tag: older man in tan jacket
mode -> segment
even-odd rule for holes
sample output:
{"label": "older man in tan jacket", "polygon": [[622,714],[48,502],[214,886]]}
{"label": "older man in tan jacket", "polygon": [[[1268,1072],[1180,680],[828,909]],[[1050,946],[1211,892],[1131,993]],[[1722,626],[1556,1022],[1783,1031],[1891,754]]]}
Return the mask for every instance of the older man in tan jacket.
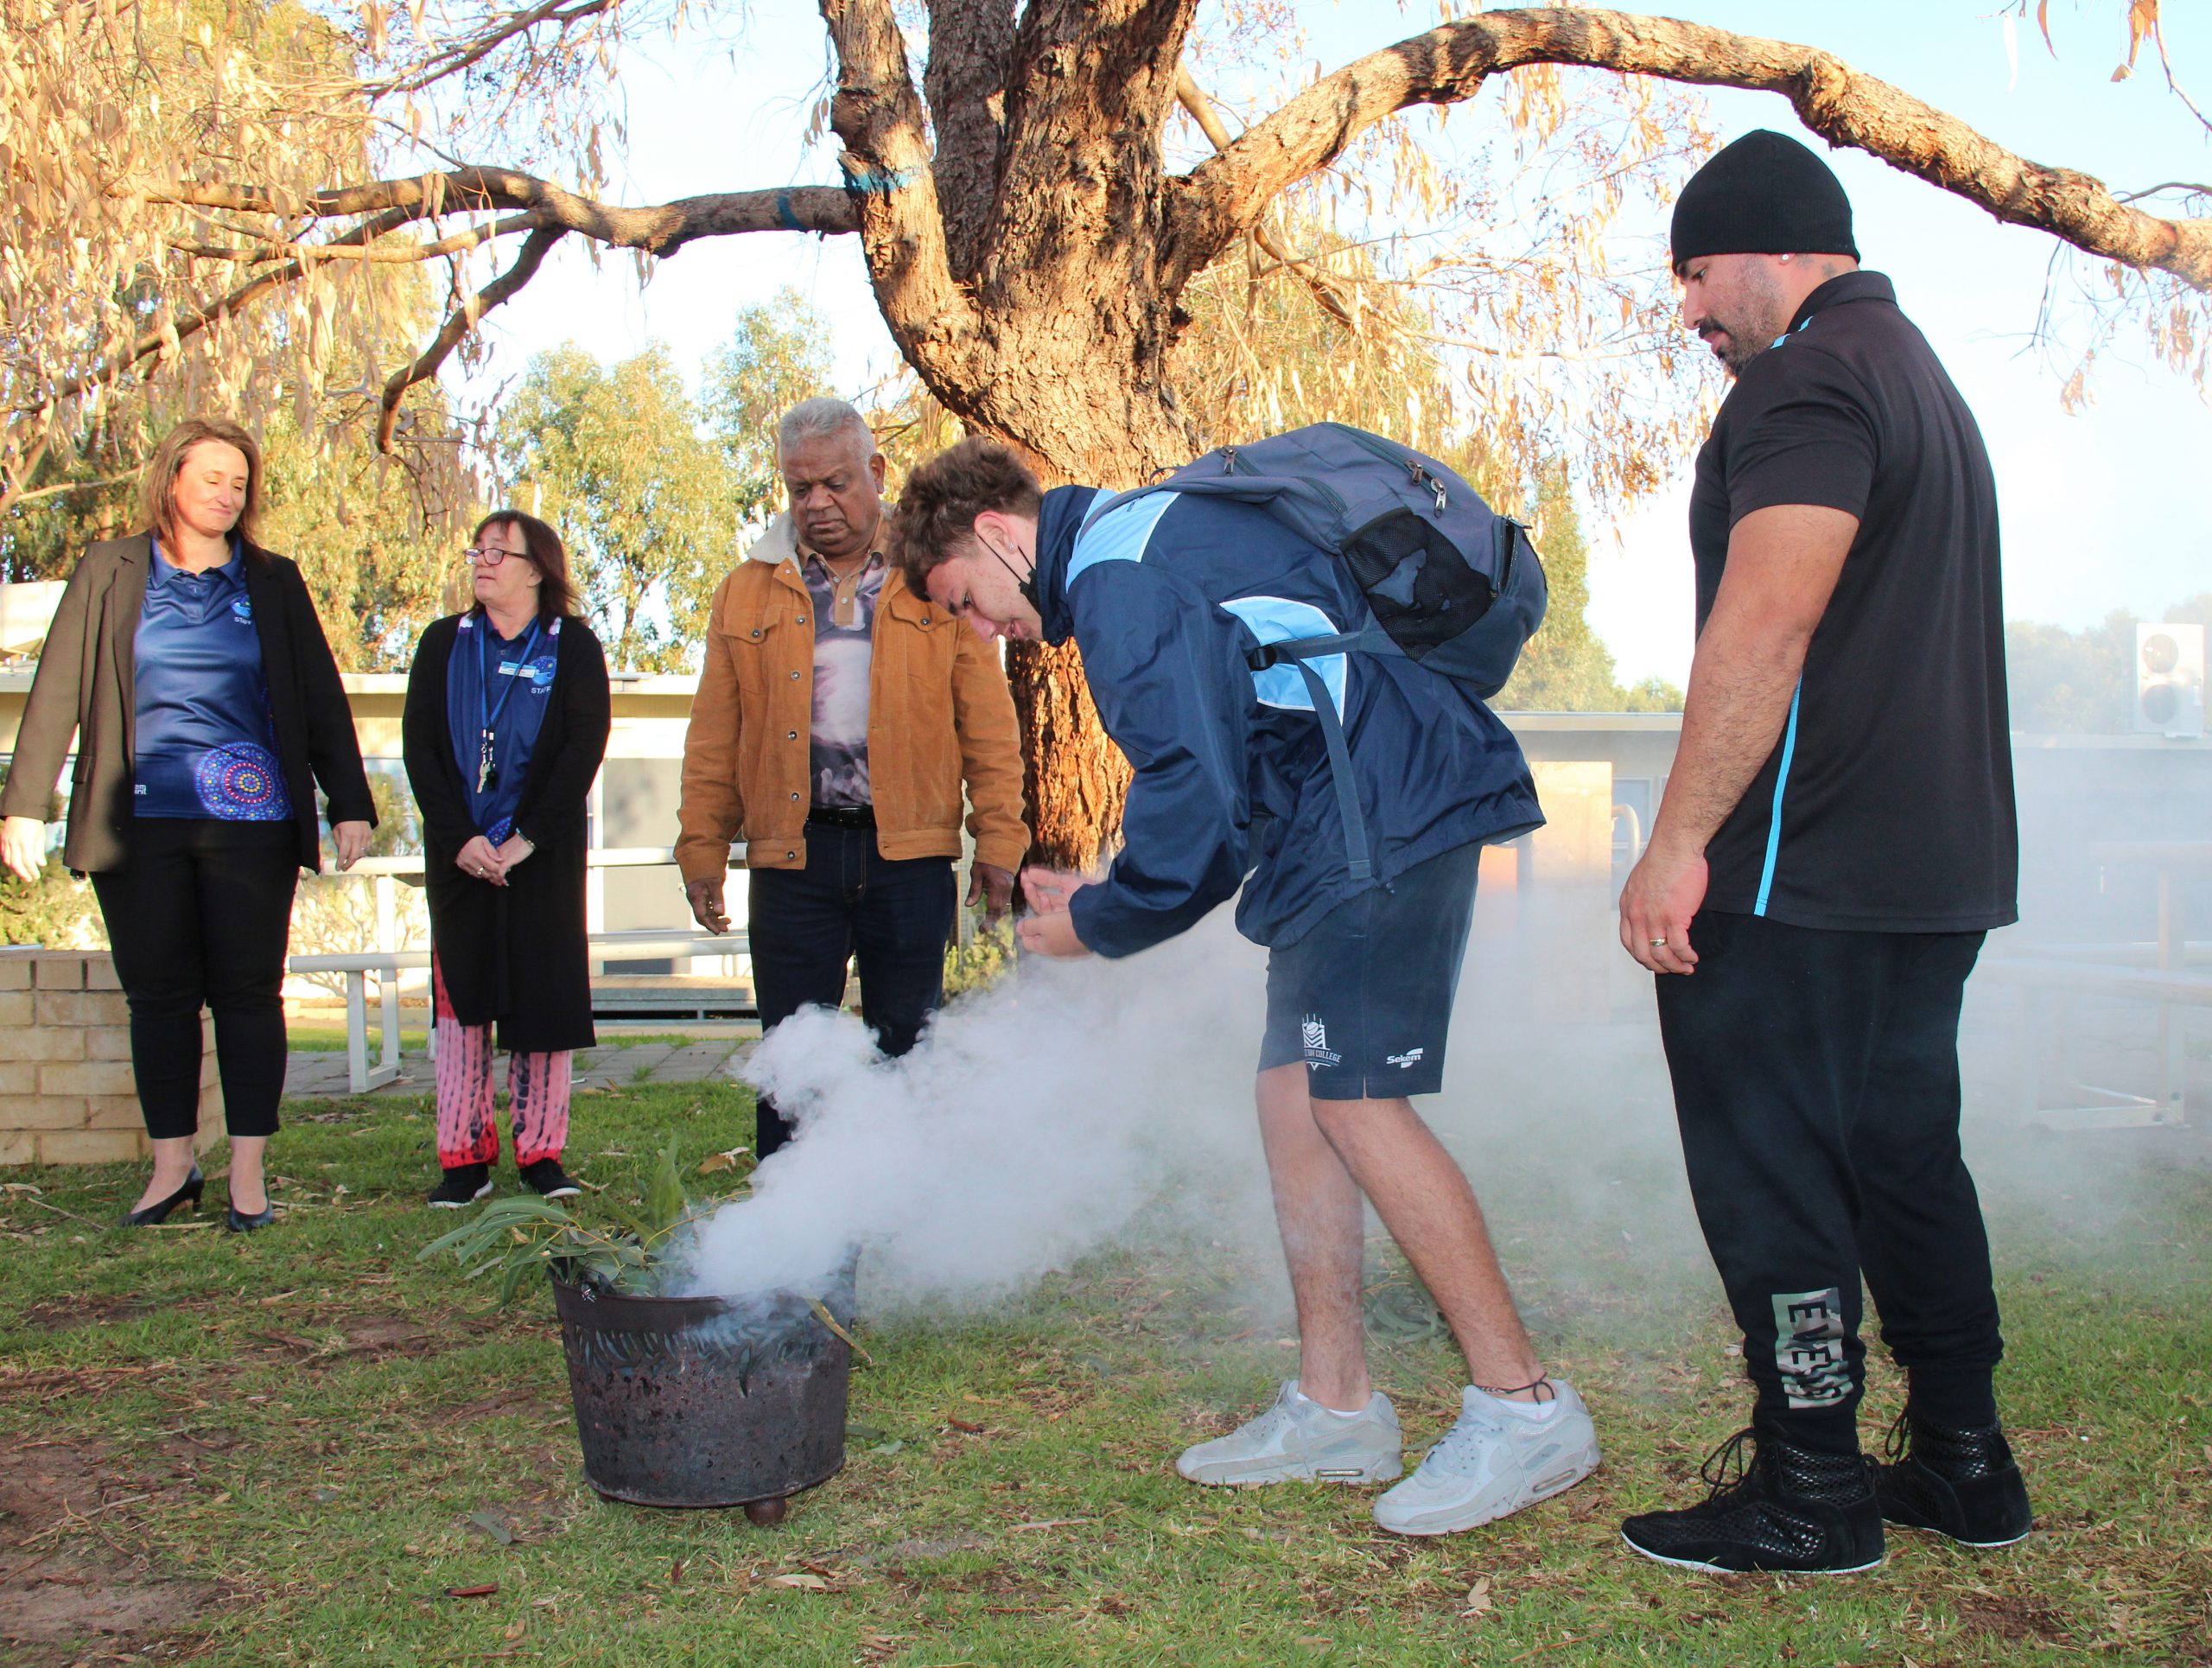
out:
{"label": "older man in tan jacket", "polygon": [[[810,399],[791,409],[779,424],[779,463],[790,503],[715,594],[701,678],[687,733],[677,856],[694,915],[709,933],[728,931],[722,883],[732,840],[746,840],[751,952],[763,1029],[807,1005],[837,1006],[856,955],[864,1017],[887,1056],[906,1053],[942,999],[943,957],[956,920],[952,861],[960,855],[963,781],[976,848],[968,901],[1003,915],[1029,838],[1021,817],[1022,773],[1014,712],[995,650],[907,586],[882,556],[884,462],[860,412],[842,400]],[[761,1101],[757,1152],[764,1159],[788,1139],[791,1127],[766,1098]]]}

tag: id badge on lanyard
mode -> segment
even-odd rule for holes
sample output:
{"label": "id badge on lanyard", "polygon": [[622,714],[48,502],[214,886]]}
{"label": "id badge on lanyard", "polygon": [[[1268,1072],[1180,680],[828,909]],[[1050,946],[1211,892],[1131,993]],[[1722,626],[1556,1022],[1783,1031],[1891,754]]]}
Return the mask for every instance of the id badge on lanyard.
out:
{"label": "id badge on lanyard", "polygon": [[475,793],[480,796],[496,786],[498,774],[495,760],[495,723],[529,661],[542,627],[542,621],[534,621],[516,661],[510,669],[503,660],[500,665],[507,678],[495,702],[492,697],[493,669],[489,662],[493,633],[487,628],[480,642],[480,748]]}

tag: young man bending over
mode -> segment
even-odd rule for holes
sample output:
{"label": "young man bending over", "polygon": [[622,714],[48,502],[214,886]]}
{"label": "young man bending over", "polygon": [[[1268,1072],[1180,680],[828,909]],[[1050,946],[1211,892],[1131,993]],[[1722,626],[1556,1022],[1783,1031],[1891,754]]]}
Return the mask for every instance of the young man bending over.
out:
{"label": "young man bending over", "polygon": [[1588,1414],[1571,1386],[1548,1377],[1530,1348],[1469,1184],[1407,1098],[1440,1089],[1451,1007],[1471,924],[1479,846],[1539,825],[1541,818],[1520,749],[1496,717],[1445,678],[1395,658],[1343,654],[1313,662],[1340,712],[1374,855],[1374,879],[1353,878],[1324,738],[1304,678],[1291,665],[1254,672],[1244,657],[1255,642],[1356,631],[1371,616],[1349,569],[1255,506],[1163,490],[1112,506],[1093,488],[1040,489],[1032,473],[1001,443],[971,437],[918,469],[895,512],[892,548],[910,583],[987,637],[1077,642],[1103,724],[1134,767],[1119,854],[1101,880],[1032,869],[1022,944],[1046,956],[1131,955],[1181,933],[1241,889],[1239,930],[1269,948],[1268,1016],[1256,1079],[1259,1117],[1300,1325],[1300,1371],[1268,1410],[1229,1436],[1185,1450],[1178,1470],[1202,1485],[1249,1485],[1301,1479],[1379,1483],[1402,1476],[1400,1424],[1367,1373],[1361,1310],[1363,1195],[1371,1202],[1450,1323],[1471,1370],[1457,1423],[1416,1472],[1376,1501],[1376,1521],[1401,1534],[1468,1530],[1568,1487],[1595,1468],[1599,1455]]}

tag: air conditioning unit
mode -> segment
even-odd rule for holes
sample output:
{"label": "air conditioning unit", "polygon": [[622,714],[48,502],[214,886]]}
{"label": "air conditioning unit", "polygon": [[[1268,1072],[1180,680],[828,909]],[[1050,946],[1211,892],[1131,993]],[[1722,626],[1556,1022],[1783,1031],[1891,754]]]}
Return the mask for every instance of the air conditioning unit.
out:
{"label": "air conditioning unit", "polygon": [[2200,624],[2137,624],[2134,722],[2135,731],[2193,739],[2203,734],[2206,665],[2205,627]]}

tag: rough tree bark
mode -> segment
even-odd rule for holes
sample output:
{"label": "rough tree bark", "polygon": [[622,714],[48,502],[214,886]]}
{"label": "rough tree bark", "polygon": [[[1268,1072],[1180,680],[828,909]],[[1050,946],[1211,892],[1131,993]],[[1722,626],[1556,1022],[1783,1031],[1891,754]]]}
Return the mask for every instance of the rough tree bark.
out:
{"label": "rough tree bark", "polygon": [[[1524,65],[1565,64],[1780,93],[1811,131],[1975,202],[2000,220],[2044,229],[2087,251],[2212,292],[2212,221],[2161,219],[2120,200],[2093,177],[2017,157],[1948,115],[1818,50],[1672,20],[1566,8],[1491,11],[1415,35],[1325,76],[1237,137],[1213,131],[1219,151],[1179,178],[1166,174],[1161,143],[1196,0],[931,0],[927,103],[913,83],[891,0],[818,0],[839,66],[832,113],[847,188],[726,194],[640,209],[603,207],[511,169],[473,169],[322,196],[309,214],[368,218],[348,234],[359,245],[433,212],[508,212],[502,228],[530,231],[525,265],[554,238],[572,233],[666,255],[698,238],[775,226],[859,234],[882,316],[904,356],[938,400],[971,427],[1020,444],[1048,480],[1125,486],[1181,460],[1191,448],[1166,372],[1186,284],[1260,224],[1271,201],[1397,110],[1471,99],[1490,75]],[[1124,780],[1070,656],[1027,647],[1011,659],[1027,737],[1040,854],[1058,863],[1087,864],[1117,821]],[[434,373],[450,343],[528,275],[518,266],[455,317],[385,395]],[[217,207],[245,206],[236,189],[177,183],[162,200]]]}

